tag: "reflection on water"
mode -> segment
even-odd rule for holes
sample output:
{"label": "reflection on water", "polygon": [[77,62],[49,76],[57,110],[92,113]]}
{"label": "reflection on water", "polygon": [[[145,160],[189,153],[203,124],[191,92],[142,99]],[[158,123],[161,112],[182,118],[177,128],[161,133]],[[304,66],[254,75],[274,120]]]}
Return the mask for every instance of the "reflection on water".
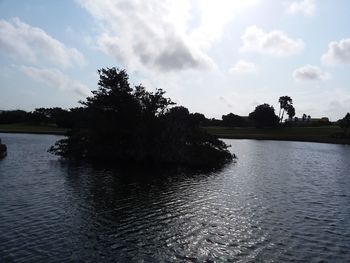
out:
{"label": "reflection on water", "polygon": [[196,262],[211,261],[274,262],[318,262],[322,260],[330,262],[344,262],[350,258],[350,146],[308,143],[241,140],[227,140],[240,159],[219,172],[195,175],[139,171],[114,171],[81,165],[72,166],[61,162],[45,151],[59,136],[1,134],[2,139],[8,146],[8,157],[0,162],[0,262],[28,262],[73,261],[96,262],[107,261],[118,262],[143,261],[148,262],[171,261],[192,261]]}

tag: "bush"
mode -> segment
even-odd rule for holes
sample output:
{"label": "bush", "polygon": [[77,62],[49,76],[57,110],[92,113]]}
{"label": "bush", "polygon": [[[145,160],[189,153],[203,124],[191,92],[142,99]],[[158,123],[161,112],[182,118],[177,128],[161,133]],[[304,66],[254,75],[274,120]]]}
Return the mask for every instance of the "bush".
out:
{"label": "bush", "polygon": [[66,138],[57,142],[49,151],[55,154],[71,159],[99,163],[133,163],[155,165],[177,165],[200,168],[207,168],[220,166],[232,160],[232,156],[227,149],[227,145],[216,138],[199,129],[199,123],[203,117],[196,114],[192,114],[184,107],[173,107],[174,103],[168,98],[164,97],[165,92],[160,88],[153,92],[149,92],[142,86],[130,87],[127,73],[123,70],[112,68],[98,70],[100,77],[98,90],[92,92],[93,96],[87,98],[82,107],[74,113],[82,116],[80,125],[66,134]]}

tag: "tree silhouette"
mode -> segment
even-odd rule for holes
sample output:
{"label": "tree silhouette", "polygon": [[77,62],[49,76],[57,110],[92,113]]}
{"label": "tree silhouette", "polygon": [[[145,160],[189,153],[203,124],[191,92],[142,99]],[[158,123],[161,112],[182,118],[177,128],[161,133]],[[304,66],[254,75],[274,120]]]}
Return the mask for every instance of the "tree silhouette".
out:
{"label": "tree silhouette", "polygon": [[344,118],[338,121],[340,127],[344,129],[344,133],[347,137],[349,135],[350,125],[350,113],[347,113]]}
{"label": "tree silhouette", "polygon": [[294,109],[293,105],[289,105],[287,109],[287,114],[290,120],[292,120],[295,115],[295,107]]}
{"label": "tree silhouette", "polygon": [[302,122],[305,122],[307,118],[307,115],[304,113],[302,117]]}
{"label": "tree silhouette", "polygon": [[207,119],[206,118],[204,114],[199,113],[195,112],[197,113],[191,113],[190,116],[191,114],[191,119],[195,125],[203,125]]}
{"label": "tree silhouette", "polygon": [[282,122],[284,115],[285,111],[288,111],[288,107],[293,104],[293,102],[291,98],[292,97],[286,96],[281,96],[279,99],[280,108],[279,113],[279,117],[278,115],[280,122]]}
{"label": "tree silhouette", "polygon": [[267,127],[272,127],[278,125],[279,121],[279,120],[278,116],[276,116],[274,108],[268,104],[264,103],[266,104],[259,105],[256,107],[254,111],[249,114],[249,118],[255,122],[256,126],[256,127],[260,128]]}
{"label": "tree silhouette", "polygon": [[243,122],[244,124],[244,119],[240,116],[236,115],[232,113],[230,113],[226,115],[222,115],[222,119],[223,125],[229,127],[233,127],[242,126]]}
{"label": "tree silhouette", "polygon": [[173,107],[174,103],[164,96],[165,91],[158,89],[154,92],[149,92],[141,85],[131,88],[126,71],[112,68],[98,70],[100,78],[97,90],[92,92],[93,96],[89,97],[82,103],[83,107],[75,112],[76,116],[81,116],[81,123],[68,133],[65,139],[58,141],[49,151],[55,154],[74,160],[84,160],[95,163],[122,164],[134,163],[152,165],[177,165],[201,168],[210,168],[220,166],[231,160],[232,156],[227,149],[226,144],[199,128],[198,118],[202,118],[202,116],[191,114],[184,106]]}
{"label": "tree silhouette", "polygon": [[15,123],[26,122],[28,119],[28,114],[26,111],[20,110],[12,110],[10,111],[2,111],[0,114],[0,124],[6,124]]}

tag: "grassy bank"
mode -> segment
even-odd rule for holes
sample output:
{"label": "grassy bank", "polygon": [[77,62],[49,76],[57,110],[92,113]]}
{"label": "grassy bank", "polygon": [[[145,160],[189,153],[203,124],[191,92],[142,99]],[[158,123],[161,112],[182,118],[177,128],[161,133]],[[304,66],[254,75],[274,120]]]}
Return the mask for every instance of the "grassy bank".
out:
{"label": "grassy bank", "polygon": [[327,126],[323,127],[297,127],[275,128],[266,128],[262,129],[250,128],[239,128],[217,127],[204,127],[208,132],[217,136],[221,138],[242,139],[272,140],[300,141],[315,142],[329,143],[344,144],[350,144],[350,139],[332,138],[332,135],[338,133],[343,132],[341,128],[337,126]]}
{"label": "grassy bank", "polygon": [[[219,137],[219,138],[240,139],[272,140],[300,141],[328,143],[345,144],[350,144],[350,139],[332,138],[331,135],[342,132],[342,129],[337,126],[326,126],[324,127],[298,127],[276,128],[266,128],[262,129],[250,128],[240,128],[218,127],[204,127],[204,129],[210,133]],[[61,135],[65,133],[67,129],[57,127],[53,125],[34,125],[26,123],[17,123],[15,124],[0,124],[0,133],[23,133],[46,134],[54,134]]]}
{"label": "grassy bank", "polygon": [[59,128],[53,125],[36,125],[25,123],[17,123],[13,124],[0,124],[0,133],[23,133],[44,134],[54,134],[61,135],[65,133],[67,129],[61,128]]}

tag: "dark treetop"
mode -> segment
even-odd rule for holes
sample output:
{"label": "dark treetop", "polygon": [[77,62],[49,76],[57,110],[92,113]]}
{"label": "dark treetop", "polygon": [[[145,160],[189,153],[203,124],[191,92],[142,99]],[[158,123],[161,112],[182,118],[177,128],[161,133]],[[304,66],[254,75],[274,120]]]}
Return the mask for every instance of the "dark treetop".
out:
{"label": "dark treetop", "polygon": [[257,106],[254,111],[249,114],[249,119],[253,120],[254,121],[257,128],[272,127],[277,126],[279,121],[279,117],[275,115],[275,111],[273,107],[268,104],[265,103]]}
{"label": "dark treetop", "polygon": [[84,160],[95,163],[123,164],[127,163],[153,165],[170,165],[200,168],[216,168],[232,160],[232,156],[227,149],[226,144],[199,128],[198,118],[182,106],[173,107],[174,103],[168,98],[164,97],[165,92],[161,89],[151,92],[147,91],[142,85],[130,87],[126,71],[112,68],[98,70],[99,75],[98,90],[92,92],[93,96],[87,98],[79,110],[79,125],[67,133],[66,138],[57,142],[49,151],[71,160]]}

